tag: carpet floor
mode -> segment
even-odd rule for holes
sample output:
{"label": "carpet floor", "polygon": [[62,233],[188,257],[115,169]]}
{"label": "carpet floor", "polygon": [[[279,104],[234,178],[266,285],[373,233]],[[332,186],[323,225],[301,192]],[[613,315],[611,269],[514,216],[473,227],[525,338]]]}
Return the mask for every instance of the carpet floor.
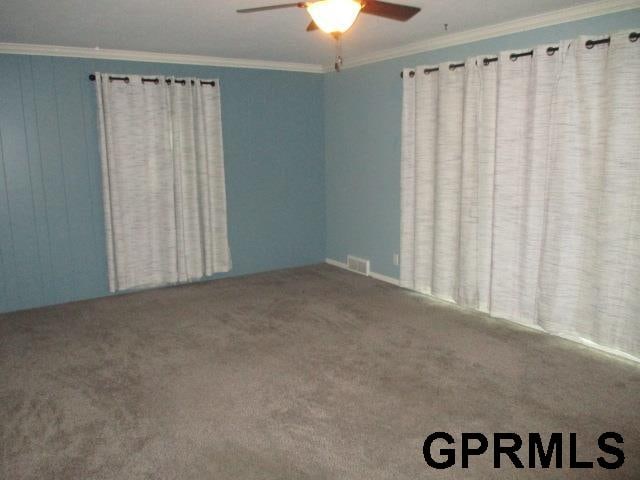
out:
{"label": "carpet floor", "polygon": [[[564,340],[457,309],[381,282],[325,265],[321,265],[143,292],[0,315],[0,473],[3,479],[367,479],[478,478],[640,478],[640,367]],[[599,434],[615,430],[624,437],[625,464],[619,470],[569,470],[569,432],[577,433],[577,459],[594,461],[602,454],[596,446]],[[564,471],[528,469],[527,432],[540,432],[546,440],[551,432],[563,432]],[[456,440],[456,465],[443,471],[428,467],[421,452],[426,435],[437,431],[450,432]],[[518,432],[525,442],[519,455],[526,467],[517,471],[504,456],[501,469],[493,469],[492,432]],[[470,458],[468,470],[460,467],[460,432],[481,432],[490,438],[487,454]]]}

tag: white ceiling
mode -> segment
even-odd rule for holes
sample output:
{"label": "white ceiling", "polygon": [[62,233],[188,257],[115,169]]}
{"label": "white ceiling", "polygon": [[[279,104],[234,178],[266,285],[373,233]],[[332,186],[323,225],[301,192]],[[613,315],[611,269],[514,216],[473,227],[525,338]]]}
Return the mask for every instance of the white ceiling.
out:
{"label": "white ceiling", "polygon": [[[293,0],[0,0],[0,42],[21,43],[128,50],[315,64],[330,64],[334,54],[333,39],[319,31],[307,33],[305,29],[310,20],[305,10],[296,8],[244,15],[236,14],[235,9],[289,2]],[[448,23],[449,34],[588,3],[592,0],[401,0],[397,2],[421,7],[422,11],[407,23],[361,15],[352,29],[345,35],[343,49],[345,56],[358,57],[383,49],[394,48],[445,34],[443,24]]]}

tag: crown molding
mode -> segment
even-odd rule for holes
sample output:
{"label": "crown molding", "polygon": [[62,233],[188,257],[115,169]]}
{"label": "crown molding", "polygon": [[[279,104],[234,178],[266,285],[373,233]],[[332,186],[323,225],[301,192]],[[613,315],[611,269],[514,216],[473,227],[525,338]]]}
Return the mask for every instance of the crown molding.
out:
{"label": "crown molding", "polygon": [[83,58],[117,60],[160,63],[213,66],[220,67],[255,69],[289,71],[311,73],[325,73],[322,65],[289,62],[269,61],[192,55],[174,54],[151,52],[109,49],[76,47],[14,43],[0,43],[0,53]]}
{"label": "crown molding", "polygon": [[[387,60],[488,39],[511,34],[613,13],[640,8],[639,0],[602,0],[594,2],[499,23],[488,26],[435,37],[394,48],[387,49],[346,59],[342,68],[347,69]],[[333,70],[332,66],[324,66],[325,73]]]}
{"label": "crown molding", "polygon": [[[640,8],[639,0],[600,0],[595,2],[504,22],[484,27],[434,37],[402,46],[378,51],[346,59],[342,69],[348,69],[369,64],[453,46],[460,45],[511,34],[613,13]],[[0,43],[0,54],[19,54],[117,60],[175,64],[198,65],[237,68],[274,70],[314,73],[328,73],[333,71],[333,66],[316,64],[231,58],[110,49],[15,43]]]}

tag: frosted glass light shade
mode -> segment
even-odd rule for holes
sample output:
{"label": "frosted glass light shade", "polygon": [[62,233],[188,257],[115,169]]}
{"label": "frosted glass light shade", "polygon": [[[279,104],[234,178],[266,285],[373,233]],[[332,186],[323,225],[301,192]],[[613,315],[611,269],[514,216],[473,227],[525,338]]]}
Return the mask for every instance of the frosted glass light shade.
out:
{"label": "frosted glass light shade", "polygon": [[343,33],[349,29],[355,21],[362,7],[359,1],[351,0],[321,0],[308,4],[306,8],[308,12],[317,26],[326,33]]}

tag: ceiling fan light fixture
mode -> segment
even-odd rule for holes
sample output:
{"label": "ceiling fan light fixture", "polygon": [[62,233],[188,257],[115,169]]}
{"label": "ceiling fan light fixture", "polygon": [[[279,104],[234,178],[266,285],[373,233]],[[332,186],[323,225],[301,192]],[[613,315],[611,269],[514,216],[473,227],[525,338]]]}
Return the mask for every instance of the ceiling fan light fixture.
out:
{"label": "ceiling fan light fixture", "polygon": [[363,4],[355,0],[320,0],[312,3],[308,3],[306,7],[308,12],[317,26],[326,33],[344,33],[352,26],[359,14]]}

